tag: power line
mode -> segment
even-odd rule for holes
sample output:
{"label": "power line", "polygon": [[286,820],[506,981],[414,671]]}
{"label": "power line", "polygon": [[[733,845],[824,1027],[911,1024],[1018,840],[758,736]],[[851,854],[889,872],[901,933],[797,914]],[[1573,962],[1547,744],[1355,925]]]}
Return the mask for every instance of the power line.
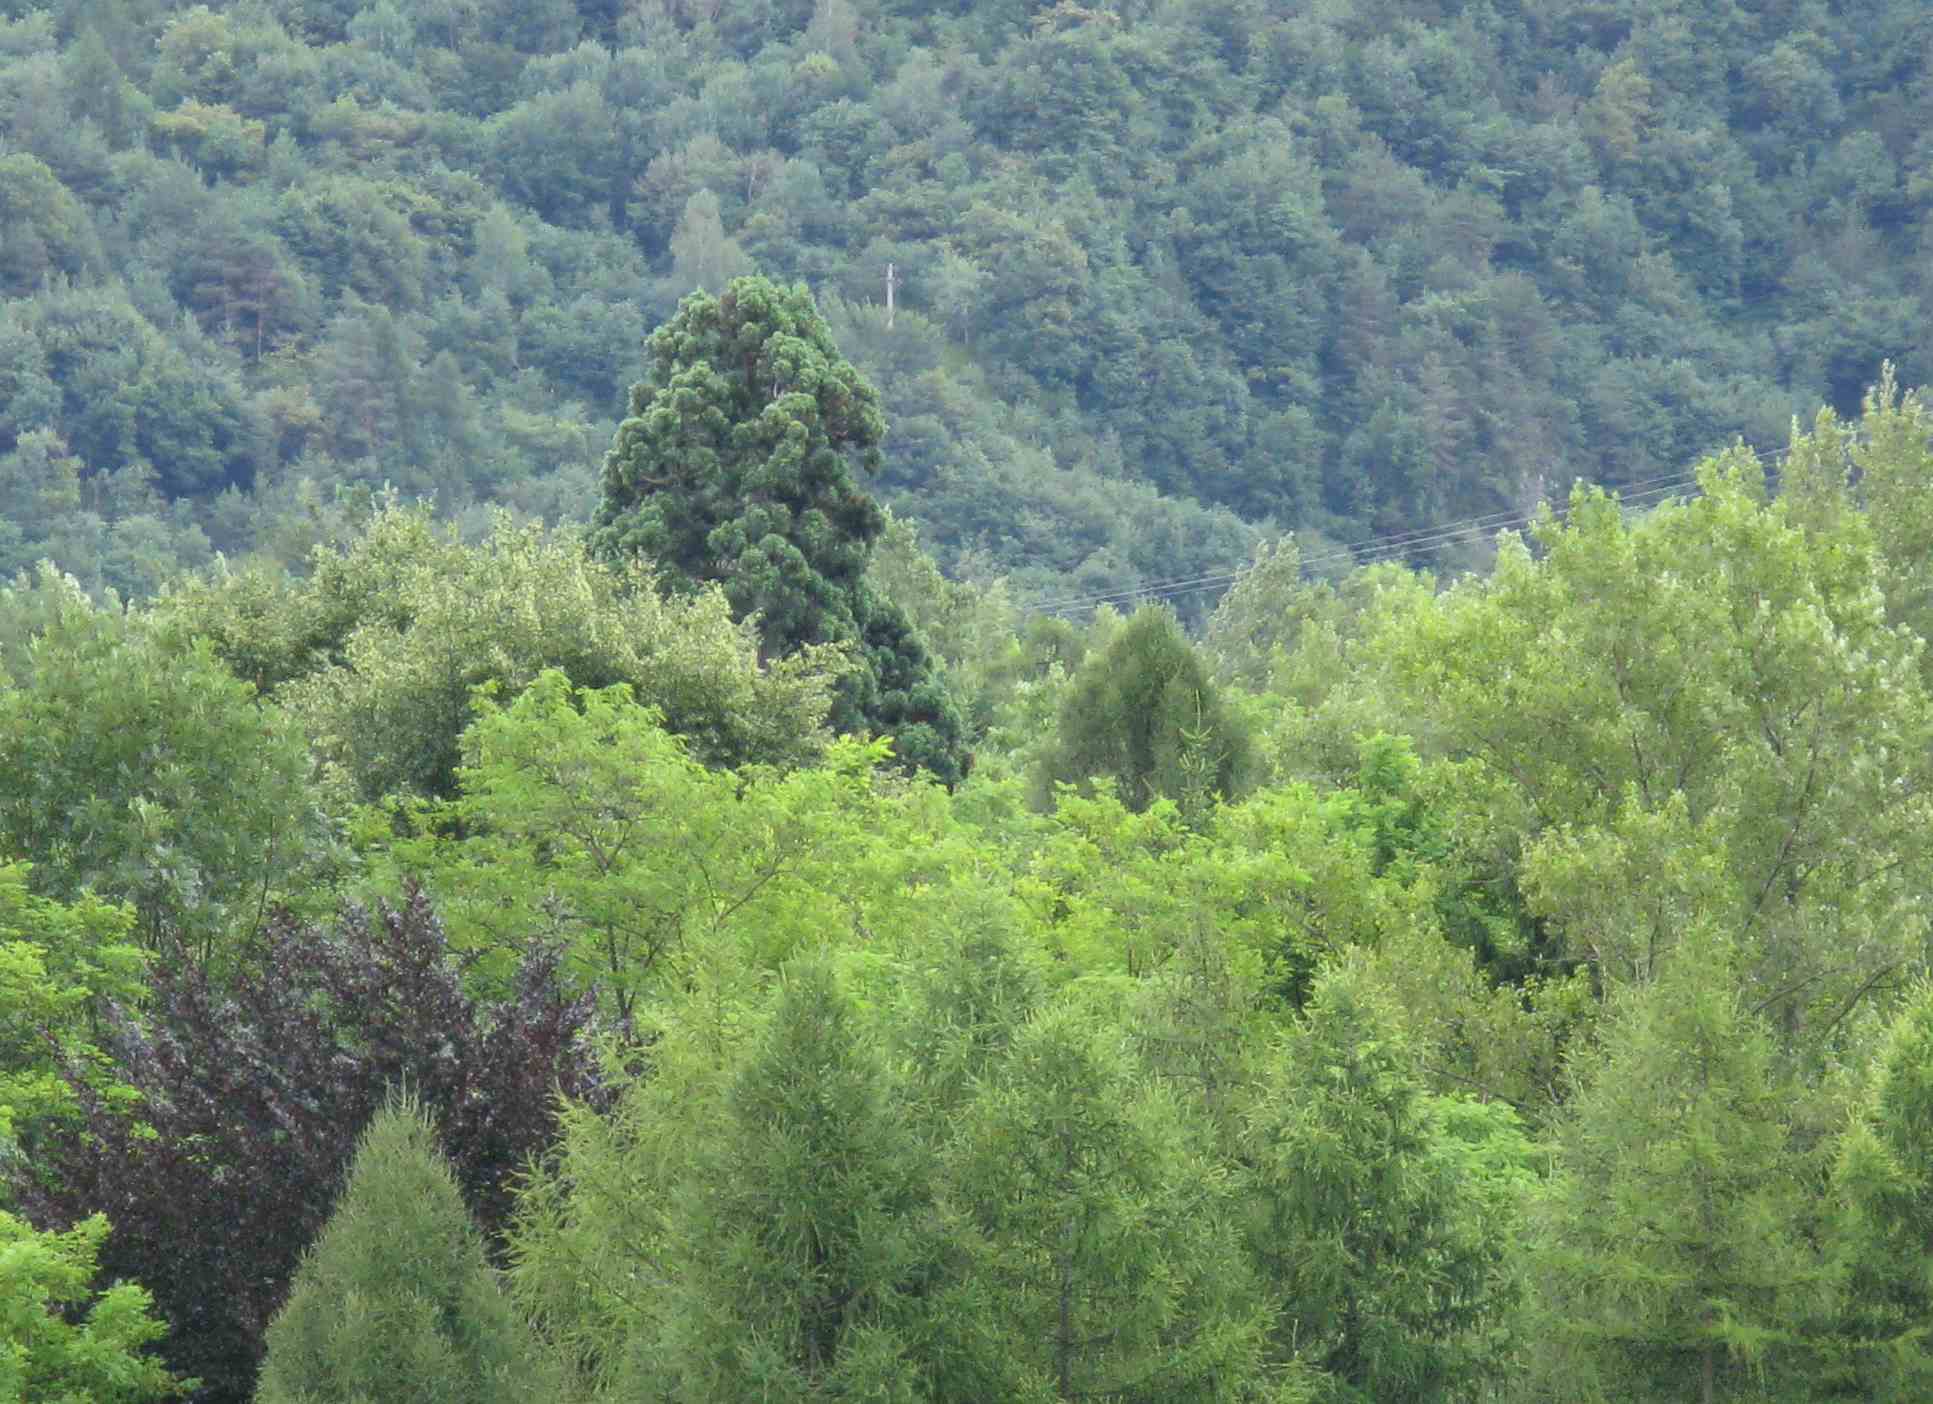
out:
{"label": "power line", "polygon": [[[1524,525],[1535,520],[1535,513],[1501,512],[1392,535],[1303,557],[1299,563],[1305,572],[1319,566],[1347,563],[1359,567],[1405,556],[1417,551],[1438,549],[1458,541]],[[1146,583],[1087,595],[1040,602],[1030,607],[1038,613],[1055,613],[1152,598],[1167,598],[1219,588],[1233,583],[1246,573],[1246,567],[1233,571]],[[1632,503],[1641,498],[1658,496],[1695,482],[1695,475],[1680,475],[1667,480],[1645,480],[1663,484],[1620,496],[1621,502]],[[1568,507],[1555,507],[1552,514],[1560,519],[1568,513]]]}
{"label": "power line", "polygon": [[[1360,568],[1491,536],[1502,531],[1526,527],[1537,519],[1539,509],[1547,505],[1554,519],[1562,521],[1569,515],[1569,504],[1544,504],[1528,512],[1505,510],[1395,533],[1301,557],[1299,564],[1304,573],[1330,565]],[[1175,598],[1230,587],[1248,571],[1243,569],[1149,582],[1136,586],[1033,603],[1028,609],[1039,614],[1062,614],[1116,604]],[[1690,487],[1696,492],[1696,470],[1659,475],[1625,484],[1616,490],[1622,507],[1654,506]],[[1790,450],[1780,450],[1770,455],[1753,454],[1767,469],[1781,463]]]}

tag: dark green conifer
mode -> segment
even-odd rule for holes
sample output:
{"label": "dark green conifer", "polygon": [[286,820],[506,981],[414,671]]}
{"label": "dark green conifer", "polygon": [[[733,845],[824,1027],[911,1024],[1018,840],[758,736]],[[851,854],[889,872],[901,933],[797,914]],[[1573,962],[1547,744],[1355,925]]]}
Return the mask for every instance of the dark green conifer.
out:
{"label": "dark green conifer", "polygon": [[838,350],[808,291],[751,276],[733,279],[721,296],[694,292],[648,340],[646,377],[632,388],[629,412],[606,459],[593,543],[611,559],[645,557],[656,564],[667,587],[685,592],[717,583],[739,617],[757,614],[763,655],[782,658],[814,644],[846,645],[858,661],[836,698],[832,722],[841,731],[867,728],[895,737],[900,759],[953,784],[966,767],[962,722],[923,643],[897,606],[875,593],[865,577],[874,542],[885,528],[883,512],[852,474],[877,469],[885,426],[876,390]]}
{"label": "dark green conifer", "polygon": [[1164,796],[1192,813],[1216,798],[1230,798],[1249,779],[1253,745],[1246,726],[1226,708],[1209,673],[1170,610],[1147,605],[1130,618],[1102,653],[1089,656],[1075,677],[1062,704],[1056,739],[1036,772],[1043,801],[1056,783],[1081,784],[1099,776],[1115,779],[1123,802],[1138,812]]}

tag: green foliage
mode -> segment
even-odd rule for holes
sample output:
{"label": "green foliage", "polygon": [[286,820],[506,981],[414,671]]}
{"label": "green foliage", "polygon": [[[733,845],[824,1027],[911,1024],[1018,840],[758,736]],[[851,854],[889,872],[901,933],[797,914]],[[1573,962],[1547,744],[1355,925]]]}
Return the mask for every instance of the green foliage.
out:
{"label": "green foliage", "polygon": [[0,593],[0,634],[27,633],[13,685],[0,687],[0,847],[35,858],[34,883],[43,893],[69,900],[86,889],[133,904],[144,942],[209,966],[233,952],[272,902],[290,897],[326,850],[326,837],[307,785],[309,760],[299,734],[222,666],[211,647],[153,621],[94,605],[51,569]]}
{"label": "green foliage", "polygon": [[[41,1233],[0,1209],[0,1399],[17,1404],[139,1404],[182,1396],[191,1382],[178,1382],[144,1348],[164,1335],[164,1326],[149,1314],[149,1298],[141,1287],[123,1283],[95,1293],[95,1256],[108,1230],[107,1220],[97,1215],[62,1233]],[[68,1315],[84,1305],[79,1321]]]}
{"label": "green foliage", "polygon": [[[341,896],[313,811],[413,791],[363,813],[364,894],[420,868],[479,993],[554,946],[573,991],[627,1033],[610,1114],[578,1107],[556,1166],[532,1180],[519,1282],[583,1385],[692,1394],[1046,1397],[1081,1369],[1133,1396],[1917,1397],[1923,1316],[1911,1010],[1836,1141],[1897,990],[1924,959],[1930,428],[1922,331],[1932,147],[1912,0],[1860,11],[1857,44],[1833,6],[1349,1],[1319,5],[73,4],[0,21],[0,577],[49,557],[96,601],[173,592],[159,608],[89,612],[69,586],[29,580],[0,609],[0,1103],[13,1106],[15,1194],[111,1186],[107,1270],[131,1272],[188,1325],[168,1357],[207,1362],[211,1397],[240,1397],[271,1264],[338,1168],[327,1108],[389,1055],[340,1020],[370,972],[336,980],[347,934],[270,921],[250,961],[224,965],[264,904]],[[622,433],[711,516],[664,521],[656,562],[589,562],[571,533],[521,526],[598,510],[598,449],[612,443],[644,330],[756,266],[782,384],[728,334],[724,298]],[[1068,611],[1253,562],[1211,617],[1212,591],[1177,596],[1246,773],[1217,775],[1211,693],[1124,701],[1128,674],[1084,688],[1136,625],[1028,625],[1013,601]],[[221,976],[179,1056],[159,1039],[117,1072],[202,1064],[149,1103],[161,1136],[50,1160],[54,1137],[115,1075],[100,1031],[165,1024],[172,938]],[[1042,1107],[1114,1137],[1070,1188],[1009,1144],[1044,1153]],[[1057,772],[1114,688],[1118,713],[1159,720],[1143,756],[1124,740]],[[1509,1321],[1498,1225],[1537,1234],[1527,1324]],[[1238,1234],[1226,1216],[1265,1180],[1302,1251]],[[1792,435],[1779,498],[1744,455],[1684,466],[1721,443]],[[1515,1207],[1526,1160],[1508,1105],[1563,1173],[1528,1217]],[[547,1076],[458,1102],[545,1128]],[[1557,495],[1532,549],[1493,548],[1457,519],[1514,522]],[[945,792],[873,771],[883,753],[821,727],[885,735]],[[1116,1311],[1086,1345],[1041,1305]],[[857,1167],[823,1185],[790,1158],[801,1146]],[[1057,1258],[1050,1221],[1111,1227]],[[280,1166],[290,1125],[316,1131],[300,1174]],[[822,1281],[794,1209],[829,1227]],[[161,956],[141,972],[109,897]]]}
{"label": "green foliage", "polygon": [[[1916,323],[1929,157],[1910,140],[1924,68],[1908,0],[1872,6],[1865,45],[1847,45],[1829,7],[1563,5],[1534,24],[1512,9],[1355,2],[1287,16],[1240,4],[1022,13],[1006,0],[856,15],[848,3],[622,8],[611,1],[409,6],[279,0],[255,7],[121,4],[58,24],[23,11],[0,43],[0,110],[8,115],[0,332],[63,364],[23,427],[54,433],[90,481],[143,466],[166,498],[142,537],[161,559],[192,565],[198,535],[232,554],[275,543],[300,517],[291,493],[306,478],[323,500],[392,481],[454,516],[485,502],[581,518],[620,404],[619,359],[685,293],[753,269],[811,286],[875,329],[840,341],[878,387],[895,426],[878,483],[952,569],[989,565],[1047,596],[1087,595],[1234,569],[1253,543],[1235,517],[1348,541],[1402,532],[1413,556],[1454,569],[1484,559],[1483,543],[1425,534],[1444,521],[1527,511],[1563,473],[1636,486],[1737,435],[1771,448],[1795,411],[1822,400],[1848,415],[1883,357],[1923,378]],[[76,533],[35,547],[81,578],[147,594],[170,572],[104,571],[104,543]]]}
{"label": "green foliage", "polygon": [[628,1034],[646,992],[693,978],[695,968],[721,955],[773,969],[838,917],[811,907],[842,888],[849,899],[858,819],[871,808],[867,766],[883,757],[880,746],[835,742],[820,769],[785,774],[755,768],[733,773],[706,769],[622,683],[603,690],[575,689],[555,670],[545,672],[508,707],[480,698],[478,720],[466,737],[472,763],[460,772],[464,793],[421,838],[384,839],[383,863],[426,875],[446,907],[457,941],[482,960],[478,979],[505,979],[524,949],[551,938],[563,942],[567,967],[585,988],[597,987]]}
{"label": "green foliage", "polygon": [[[1929,448],[1928,412],[1919,392],[1901,389],[1890,362],[1866,397],[1859,420],[1843,421],[1830,409],[1821,411],[1809,432],[1795,430],[1781,473],[1782,492],[1796,518],[1821,535],[1843,532],[1859,517],[1880,553],[1879,571],[1889,622],[1909,629],[1923,641],[1933,632],[1933,518],[1928,515],[1926,487],[1933,478],[1933,449]],[[1923,675],[1933,669],[1933,652],[1922,648],[1920,659]]]}
{"label": "green foliage", "polygon": [[26,864],[0,864],[0,1157],[11,1159],[22,1143],[31,1148],[38,1122],[70,1115],[78,1108],[70,1078],[91,1086],[97,1095],[108,1095],[114,1083],[105,1052],[98,1046],[98,1016],[108,1003],[138,1004],[144,992],[145,955],[132,941],[133,913],[86,893],[69,906],[36,896],[29,890]]}
{"label": "green foliage", "polygon": [[1924,985],[1908,996],[1875,1055],[1873,1086],[1840,1140],[1833,1184],[1842,1214],[1836,1246],[1844,1285],[1837,1326],[1848,1357],[1834,1397],[1901,1401],[1923,1396],[1933,1384],[1933,1359],[1925,1327],[1933,1301],[1928,1245],[1933,1226],[1933,1186],[1927,1178],[1933,1144],[1933,999]]}
{"label": "green foliage", "polygon": [[0,258],[0,288],[9,298],[29,295],[50,278],[80,274],[100,258],[86,210],[45,164],[24,152],[0,157],[0,218],[9,228],[9,236]]}
{"label": "green foliage", "polygon": [[171,595],[162,612],[213,638],[219,652],[240,674],[257,679],[306,727],[317,750],[365,801],[401,792],[435,796],[453,793],[461,733],[476,714],[472,696],[480,686],[512,698],[547,668],[561,668],[586,687],[628,684],[710,763],[797,762],[816,755],[834,660],[818,652],[762,669],[748,631],[734,624],[716,593],[663,601],[643,568],[606,566],[587,557],[576,533],[517,526],[498,515],[484,541],[469,546],[433,526],[424,512],[390,506],[342,550],[318,549],[309,578],[295,582],[259,568],[213,574]]}
{"label": "green foliage", "polygon": [[1425,1400],[1470,1396],[1496,1367],[1494,1332],[1509,1322],[1515,1285],[1505,1268],[1513,1221],[1521,1211],[1509,1178],[1527,1182],[1528,1145],[1506,1110],[1484,1117],[1458,1112],[1473,1140],[1457,1146],[1415,1073],[1395,1023],[1360,976],[1346,970],[1321,977],[1305,1015],[1263,1073],[1243,1130],[1244,1161],[1251,1167],[1242,1186],[1251,1251],[1277,1303],[1275,1349],[1319,1372],[1318,1398],[1340,1402]]}
{"label": "green foliage", "polygon": [[861,1031],[857,1012],[826,966],[806,962],[787,969],[775,1005],[724,1090],[719,1109],[723,1121],[695,1158],[692,1177],[679,1190],[665,1335],[654,1353],[666,1387],[680,1397],[810,1400],[862,1397],[898,1402],[926,1398],[910,1348],[934,1323],[924,1319],[919,1300],[931,1253],[930,1178],[904,1114],[892,1104],[885,1064]]}
{"label": "green foliage", "polygon": [[756,617],[763,656],[785,659],[812,645],[845,645],[861,665],[842,682],[832,722],[844,732],[866,725],[897,739],[901,761],[953,785],[965,774],[962,722],[919,637],[896,606],[870,590],[864,572],[885,520],[876,504],[852,479],[852,467],[875,471],[885,427],[875,390],[842,355],[804,287],[783,289],[761,277],[740,277],[718,297],[694,293],[647,342],[647,376],[632,391],[630,409],[607,458],[593,542],[606,558],[654,562],[669,587],[683,591],[718,582],[738,618]]}
{"label": "green foliage", "polygon": [[1921,681],[1918,641],[1887,622],[1881,560],[1866,522],[1851,513],[1814,530],[1791,503],[1766,500],[1762,470],[1736,453],[1702,466],[1702,495],[1630,520],[1611,497],[1580,487],[1564,520],[1546,516],[1536,530],[1543,556],[1507,540],[1493,576],[1464,584],[1394,622],[1378,644],[1409,707],[1434,719],[1440,744],[1476,761],[1479,822],[1518,836],[1517,877],[1532,912],[1556,930],[1563,954],[1591,962],[1606,982],[1650,979],[1687,929],[1711,920],[1736,933],[1742,966],[1789,1040],[1821,1039],[1919,948],[1920,779],[1932,715]]}
{"label": "green foliage", "polygon": [[111,1206],[116,1229],[101,1248],[102,1271],[143,1282],[173,1329],[161,1354],[214,1400],[242,1400],[252,1393],[263,1349],[262,1333],[282,1301],[304,1250],[324,1225],[354,1151],[356,1136],[398,1084],[435,1110],[465,1196],[487,1231],[502,1230],[516,1176],[555,1137],[558,1096],[596,1097],[591,1001],[561,993],[555,952],[534,950],[509,982],[508,997],[482,1004],[467,997],[441,925],[418,889],[400,908],[349,909],[324,928],[281,914],[271,920],[242,971],[218,986],[194,968],[157,960],[149,968],[150,991],[139,1007],[112,1007],[92,1017],[89,1033],[111,1059],[104,1070],[126,1086],[95,1090],[77,1067],[63,1070],[81,1111],[38,1126],[29,1161],[7,1164],[11,1189],[37,1222],[68,1223]]}
{"label": "green foliage", "polygon": [[256,1398],[267,1404],[348,1404],[389,1396],[431,1401],[506,1401],[557,1397],[557,1380],[501,1290],[450,1170],[436,1148],[434,1129],[421,1105],[405,1097],[380,1111],[362,1138],[337,1207],[296,1275],[288,1300],[268,1329],[268,1349]]}
{"label": "green foliage", "polygon": [[889,511],[867,572],[875,594],[894,602],[943,667],[942,677],[972,735],[984,735],[996,707],[1011,695],[1014,635],[1019,631],[1020,617],[1004,580],[985,585],[947,580],[931,555],[921,547],[916,526]]}
{"label": "green foliage", "polygon": [[631,410],[607,460],[596,542],[606,555],[655,560],[681,584],[721,581],[738,614],[758,613],[766,650],[781,655],[805,643],[851,640],[858,632],[851,601],[884,518],[851,478],[852,465],[874,470],[885,429],[875,392],[841,356],[804,288],[782,289],[762,278],[737,279],[719,296],[693,295],[647,343],[647,377],[632,391]]}
{"label": "green foliage", "polygon": [[1073,1399],[1110,1394],[1180,1401],[1231,1398],[1256,1379],[1270,1312],[1257,1295],[1234,1231],[1226,1177],[1191,1144],[1187,1123],[1169,1094],[1137,1073],[1119,1037],[1070,1008],[1043,1011],[1018,1030],[1005,1057],[959,1117],[957,1134],[946,1152],[951,1206],[960,1216],[970,1273],[988,1317],[974,1385],[945,1398]]}
{"label": "green foliage", "polygon": [[1779,1368],[1801,1324],[1817,1308],[1824,1280],[1811,1219],[1818,1187],[1793,1124],[1794,1098],[1779,1076],[1770,1031],[1727,978],[1729,952],[1706,936],[1698,941],[1699,959],[1673,963],[1655,983],[1621,996],[1596,1051],[1573,1063],[1574,1094],[1556,1128],[1556,1170],[1538,1215],[1531,1280],[1540,1297],[1538,1369],[1566,1398],[1617,1399],[1667,1394],[1685,1398],[1758,1398],[1758,1380]]}
{"label": "green foliage", "polygon": [[1130,809],[1143,810],[1159,798],[1170,799],[1189,813],[1199,813],[1216,798],[1233,798],[1251,779],[1252,743],[1244,723],[1223,705],[1217,688],[1170,611],[1145,606],[1128,621],[1103,652],[1081,665],[1062,703],[1055,744],[1042,761],[1037,780],[1042,801],[1049,799],[1054,785],[1083,785],[1098,777],[1112,778]]}

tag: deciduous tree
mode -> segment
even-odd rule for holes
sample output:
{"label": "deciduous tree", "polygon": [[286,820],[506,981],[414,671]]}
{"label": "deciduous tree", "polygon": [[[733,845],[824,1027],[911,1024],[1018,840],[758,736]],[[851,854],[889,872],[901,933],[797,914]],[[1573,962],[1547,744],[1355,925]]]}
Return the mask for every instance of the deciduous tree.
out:
{"label": "deciduous tree", "polygon": [[0,1399],[12,1404],[145,1404],[185,1393],[185,1389],[146,1348],[163,1335],[166,1327],[150,1314],[150,1298],[140,1286],[120,1282],[96,1294],[95,1258],[109,1224],[97,1215],[62,1233],[40,1233],[10,1213],[0,1209]]}
{"label": "deciduous tree", "polygon": [[104,1030],[116,1073],[141,1095],[132,1109],[74,1088],[91,1112],[80,1126],[58,1126],[39,1143],[32,1179],[13,1175],[24,1204],[42,1222],[71,1222],[110,1206],[119,1218],[102,1251],[103,1268],[147,1284],[173,1330],[165,1357],[182,1372],[200,1377],[210,1400],[240,1401],[251,1392],[265,1327],[281,1303],[301,1252],[324,1223],[360,1130],[393,1087],[407,1082],[442,1117],[460,1184],[488,1230],[500,1229],[508,1213],[511,1180],[553,1135],[559,1092],[587,1097],[596,1087],[585,1039],[591,1003],[558,994],[554,953],[533,950],[506,999],[484,1008],[466,997],[436,917],[418,892],[399,909],[347,913],[331,931],[277,917],[240,975],[221,988],[192,966],[156,965],[150,1009],[121,1012]]}
{"label": "deciduous tree", "polygon": [[206,642],[89,601],[71,581],[48,568],[33,582],[0,592],[0,634],[13,619],[23,624],[27,646],[8,661],[15,685],[0,688],[0,847],[36,858],[33,885],[48,895],[69,900],[85,889],[133,904],[144,942],[212,967],[227,962],[270,903],[292,896],[299,876],[326,850],[326,835],[310,792],[307,748],[285,717],[258,704],[251,687],[228,672]]}

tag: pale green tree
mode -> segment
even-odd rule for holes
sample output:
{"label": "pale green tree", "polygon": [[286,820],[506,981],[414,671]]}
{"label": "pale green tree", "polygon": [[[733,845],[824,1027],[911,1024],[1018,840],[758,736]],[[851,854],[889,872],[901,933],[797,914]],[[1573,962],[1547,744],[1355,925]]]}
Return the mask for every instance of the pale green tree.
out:
{"label": "pale green tree", "polygon": [[426,795],[453,794],[461,733],[474,717],[473,690],[489,683],[511,698],[548,666],[561,669],[582,686],[626,683],[709,763],[795,762],[812,758],[823,740],[822,721],[840,660],[821,650],[761,667],[754,638],[713,591],[674,601],[659,597],[648,569],[634,563],[615,567],[589,557],[578,535],[495,519],[489,536],[472,546],[432,524],[426,511],[391,506],[377,512],[361,533],[339,548],[320,547],[301,582],[257,568],[217,572],[176,592],[159,610],[212,639],[218,653],[301,720],[318,751],[357,798],[374,800],[397,791]]}
{"label": "pale green tree", "polygon": [[[77,1085],[93,1095],[114,1096],[117,1083],[106,1055],[96,1042],[99,1016],[109,1001],[135,1006],[147,991],[143,978],[148,956],[134,941],[134,913],[86,893],[70,905],[33,895],[26,864],[0,864],[0,1166],[31,1172],[33,1134],[46,1119],[63,1117],[78,1110]],[[27,1164],[16,1161],[24,1147]]]}
{"label": "pale green tree", "polygon": [[788,967],[768,1018],[726,1087],[713,1124],[676,1199],[676,1225],[662,1336],[650,1350],[667,1390],[680,1399],[828,1400],[858,1397],[899,1404],[926,1399],[926,1364],[913,1353],[928,1325],[933,1231],[931,1160],[894,1096],[885,1063],[830,966],[814,959]]}
{"label": "pale green tree", "polygon": [[95,1259],[109,1228],[105,1218],[97,1215],[62,1233],[43,1233],[0,1209],[0,1400],[8,1404],[142,1404],[180,1396],[187,1390],[144,1348],[164,1335],[166,1327],[151,1315],[147,1291],[132,1284],[116,1284],[96,1294]]}
{"label": "pale green tree", "polygon": [[403,1096],[378,1114],[363,1137],[336,1209],[298,1270],[288,1299],[267,1332],[267,1352],[256,1397],[263,1404],[363,1404],[375,1399],[405,1398],[431,1404],[478,1404],[560,1397],[560,1378],[508,1302],[422,1106]]}
{"label": "pale green tree", "polygon": [[845,739],[831,743],[821,768],[785,771],[750,766],[736,772],[705,767],[687,741],[666,731],[660,711],[637,703],[628,685],[575,689],[561,672],[547,669],[507,705],[479,696],[456,801],[406,812],[421,823],[400,837],[386,824],[366,839],[368,862],[394,879],[420,873],[436,896],[454,943],[473,954],[472,980],[507,979],[533,941],[561,941],[568,971],[585,988],[597,988],[622,1029],[635,1029],[644,999],[688,983],[708,963],[769,973],[803,948],[845,930],[845,907],[896,881],[890,872],[862,882],[855,870],[894,841],[865,832],[881,808],[870,778],[885,749]]}
{"label": "pale green tree", "polygon": [[[1844,530],[1847,515],[1860,516],[1877,545],[1888,618],[1925,640],[1933,636],[1933,475],[1933,418],[1919,390],[1901,390],[1890,362],[1864,400],[1862,416],[1850,423],[1823,409],[1807,433],[1796,424],[1781,470],[1782,492],[1793,502],[1796,517],[1821,535]],[[1933,652],[1921,651],[1921,668],[1933,674]]]}
{"label": "pale green tree", "polygon": [[903,1096],[875,1022],[846,988],[835,957],[814,955],[793,963],[763,989],[717,982],[702,971],[677,1008],[660,1012],[648,1075],[624,1081],[610,1110],[573,1109],[555,1158],[533,1171],[513,1249],[518,1299],[563,1348],[586,1392],[596,1398],[811,1400],[838,1397],[923,1400],[937,1305],[931,1144]]}
{"label": "pale green tree", "polygon": [[982,1320],[977,1368],[948,1399],[1072,1400],[1099,1397],[1144,1403],[1241,1399],[1293,1384],[1293,1370],[1271,1383],[1263,1358],[1270,1311],[1259,1294],[1236,1235],[1225,1172],[1196,1143],[1195,1129],[1167,1088],[1138,1069],[1121,1034],[1067,1001],[1030,1018],[958,1120],[958,1133],[945,1153],[945,1174]]}
{"label": "pale green tree", "polygon": [[702,189],[690,196],[670,240],[673,263],[671,280],[677,296],[696,290],[722,291],[733,278],[754,272],[753,261],[736,239],[727,235],[723,227],[719,199],[710,189]]}
{"label": "pale green tree", "polygon": [[1050,802],[1055,785],[1085,785],[1099,777],[1111,778],[1128,807],[1140,811],[1164,796],[1192,815],[1202,813],[1217,798],[1234,798],[1252,780],[1252,741],[1244,720],[1224,704],[1217,686],[1171,611],[1150,605],[1137,611],[1102,649],[1090,655],[1073,678],[1061,703],[1055,743],[1042,759],[1036,778],[1040,801]]}
{"label": "pale green tree", "polygon": [[1555,955],[1592,964],[1604,982],[1652,979],[1688,927],[1707,918],[1735,936],[1739,973],[1787,1040],[1814,1046],[1916,953],[1926,927],[1921,908],[1933,716],[1919,671],[1920,642],[1887,619],[1883,565],[1867,524],[1850,512],[1823,530],[1786,500],[1767,501],[1763,469],[1742,449],[1701,466],[1701,495],[1630,517],[1608,493],[1579,487],[1564,519],[1547,513],[1533,531],[1541,551],[1507,539],[1491,577],[1469,581],[1391,622],[1376,644],[1408,706],[1433,718],[1434,741],[1475,764],[1466,781],[1475,825],[1493,832],[1497,859],[1557,939]]}
{"label": "pale green tree", "polygon": [[1533,1398],[1554,1400],[1757,1399],[1762,1379],[1791,1367],[1801,1325],[1818,1312],[1827,1278],[1816,1250],[1819,1183],[1803,1137],[1796,1134],[1793,1090],[1780,1076],[1772,1031],[1744,1001],[1728,945],[1705,932],[1686,937],[1696,955],[1670,963],[1653,983],[1620,992],[1599,1044],[1572,1062],[1574,1089],[1554,1132],[1555,1170],[1534,1217],[1530,1281],[1539,1310],[1531,1325]]}
{"label": "pale green tree", "polygon": [[1832,1376],[1838,1398],[1899,1402],[1926,1398],[1933,1389],[1933,1213],[1933,990],[1923,985],[1908,998],[1879,1046],[1871,1088],[1840,1140],[1833,1184],[1840,1218],[1836,1249],[1843,1277],[1837,1334],[1845,1352]]}
{"label": "pale green tree", "polygon": [[296,895],[329,849],[329,835],[309,783],[310,759],[297,729],[225,668],[211,645],[177,627],[89,601],[73,582],[49,568],[0,592],[0,638],[24,635],[23,644],[6,662],[13,685],[0,684],[0,850],[34,859],[33,886],[66,901],[86,890],[133,905],[142,941],[212,966],[277,902]]}

